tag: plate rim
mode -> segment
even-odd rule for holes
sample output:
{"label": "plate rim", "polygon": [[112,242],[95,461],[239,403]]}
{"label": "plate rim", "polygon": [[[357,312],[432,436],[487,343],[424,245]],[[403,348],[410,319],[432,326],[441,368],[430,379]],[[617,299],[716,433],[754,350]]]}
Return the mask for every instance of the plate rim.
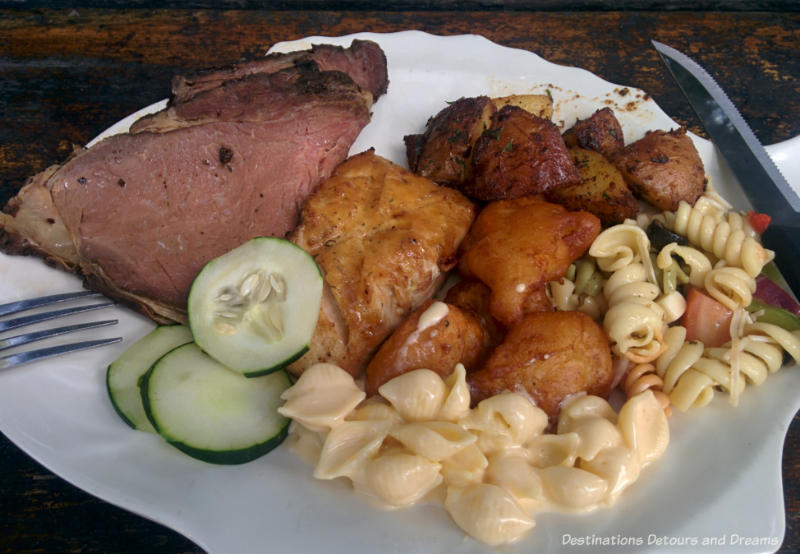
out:
{"label": "plate rim", "polygon": [[[103,488],[100,483],[94,483],[88,478],[89,486],[79,478],[73,480],[72,476],[65,476],[53,469],[47,461],[43,461],[29,451],[25,446],[25,439],[17,440],[6,431],[7,423],[0,410],[0,430],[13,443],[25,453],[49,470],[74,486],[102,500],[165,526],[185,536],[200,546],[205,547],[206,541],[188,529],[179,528],[168,521],[151,515],[137,508],[135,503],[127,502],[123,499],[109,499],[102,493],[94,491]],[[325,41],[333,39],[341,41],[362,38],[376,40],[412,34],[418,36],[425,35],[427,40],[453,39],[466,40],[480,39],[483,47],[498,48],[534,56],[545,63],[552,64],[535,53],[497,44],[480,35],[434,35],[420,31],[411,30],[392,33],[355,33],[338,37],[313,36],[300,39],[309,41],[316,40]],[[767,147],[771,154],[775,151],[800,148],[800,137],[793,138]],[[144,108],[128,116],[99,135],[88,144],[92,144],[111,129],[123,122],[152,108],[164,104],[166,99]],[[781,423],[785,419],[785,428],[782,433],[781,446],[785,438],[785,433],[800,405],[799,398],[792,407],[792,413],[787,417],[780,417]],[[568,70],[578,70],[613,86],[628,86],[611,83],[579,67],[560,66]],[[780,472],[781,448],[777,448],[778,475],[781,491],[781,510],[783,510],[782,481]],[[780,538],[783,540],[785,529],[785,517],[781,522]],[[783,410],[788,414],[790,409]],[[35,437],[29,437],[35,442]],[[276,47],[284,43],[277,43]],[[19,436],[26,434],[21,432]],[[705,140],[697,137],[701,141]]]}

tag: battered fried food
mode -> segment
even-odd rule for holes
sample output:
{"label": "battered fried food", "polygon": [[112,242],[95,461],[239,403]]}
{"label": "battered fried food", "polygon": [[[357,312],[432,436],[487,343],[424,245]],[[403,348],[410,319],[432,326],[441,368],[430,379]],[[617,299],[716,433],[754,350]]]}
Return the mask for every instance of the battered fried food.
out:
{"label": "battered fried food", "polygon": [[545,283],[563,277],[571,263],[585,252],[600,231],[600,220],[588,212],[569,212],[562,206],[542,201],[534,197],[523,197],[518,199],[496,201],[487,205],[476,219],[461,247],[462,256],[459,265],[460,274],[467,279],[478,279],[490,288],[489,312],[507,328],[521,318],[530,302],[541,307]]}
{"label": "battered fried food", "polygon": [[667,132],[662,130],[648,131],[643,138],[629,145],[613,160],[622,173],[626,181],[635,194],[662,210],[675,211],[682,199],[692,206],[705,187],[705,170],[699,155],[685,128]]}
{"label": "battered fried food", "polygon": [[490,351],[502,342],[506,332],[502,325],[492,316],[489,310],[491,291],[485,284],[477,280],[462,280],[449,288],[444,299],[446,303],[453,305],[474,316],[485,331],[487,341],[486,350]]}
{"label": "battered fried food", "polygon": [[505,391],[526,392],[548,415],[553,422],[560,410],[560,404],[566,397],[580,392],[605,397],[610,393],[613,376],[611,354],[607,338],[601,327],[589,317],[579,312],[543,312],[527,314],[511,328],[504,342],[496,348],[482,369],[468,374],[467,378],[474,402]]}
{"label": "battered fried food", "polygon": [[382,341],[415,309],[431,297],[441,284],[446,272],[456,264],[456,252],[475,215],[473,204],[456,190],[440,186],[376,155],[371,150],[350,158],[337,168],[331,178],[323,182],[302,209],[300,225],[291,236],[292,240],[314,256],[323,273],[326,287],[319,319],[309,351],[289,368],[296,374],[315,362],[329,362],[339,365],[354,375],[359,375]]}
{"label": "battered fried food", "polygon": [[468,312],[440,301],[430,301],[425,303],[408,317],[401,324],[381,346],[365,369],[365,387],[368,395],[374,395],[384,383],[404,373],[421,368],[431,370],[446,378],[457,364],[462,363],[468,372],[475,369],[486,359],[488,342],[484,331],[476,318]]}

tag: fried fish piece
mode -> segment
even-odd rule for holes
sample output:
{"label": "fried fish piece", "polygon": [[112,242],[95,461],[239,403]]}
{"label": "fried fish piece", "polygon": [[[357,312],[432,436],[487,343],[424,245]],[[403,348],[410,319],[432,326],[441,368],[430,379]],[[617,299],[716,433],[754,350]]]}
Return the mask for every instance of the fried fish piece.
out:
{"label": "fried fish piece", "polygon": [[308,200],[301,213],[301,223],[289,238],[313,256],[323,273],[325,285],[321,310],[309,351],[289,368],[297,375],[315,362],[335,363],[355,376],[360,374],[375,351],[405,317],[433,295],[457,260],[457,250],[475,216],[474,205],[457,190],[439,186],[427,179],[416,175],[368,150],[343,162]]}
{"label": "fried fish piece", "polygon": [[504,342],[496,348],[483,367],[467,376],[474,402],[505,391],[525,392],[554,421],[560,410],[560,404],[568,396],[583,392],[604,397],[609,395],[613,378],[611,353],[608,341],[602,328],[584,313],[570,311],[527,313],[510,330]]}
{"label": "fried fish piece", "polygon": [[424,368],[433,371],[446,378],[458,363],[462,363],[467,371],[475,370],[485,360],[487,340],[483,329],[477,319],[471,314],[445,302],[430,300],[409,315],[380,347],[365,369],[365,388],[368,395],[377,394],[379,387],[391,379],[409,371]]}
{"label": "fried fish piece", "polygon": [[461,246],[460,273],[465,279],[479,279],[491,289],[489,304],[489,312],[505,326],[509,326],[521,318],[529,305],[543,309],[544,287],[547,282],[562,278],[572,262],[584,254],[600,231],[600,219],[586,212],[569,212],[562,206],[546,202],[534,197],[522,197],[512,200],[502,200],[489,203],[478,216]]}
{"label": "fried fish piece", "polygon": [[507,105],[492,116],[490,126],[475,142],[472,154],[472,167],[473,181],[464,184],[462,190],[468,197],[483,201],[514,198],[522,196],[541,194],[562,186],[581,183],[581,177],[570,158],[558,128],[553,122],[532,114],[517,106]]}
{"label": "fried fish piece", "polygon": [[661,210],[675,211],[682,199],[692,206],[705,189],[705,171],[702,160],[685,128],[668,131],[659,130],[649,131],[640,139],[628,145],[613,161],[620,170],[634,193]]}

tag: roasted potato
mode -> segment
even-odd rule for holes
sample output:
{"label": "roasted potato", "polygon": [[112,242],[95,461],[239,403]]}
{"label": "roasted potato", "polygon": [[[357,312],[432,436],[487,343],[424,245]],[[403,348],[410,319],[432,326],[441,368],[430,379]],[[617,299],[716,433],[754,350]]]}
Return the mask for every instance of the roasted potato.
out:
{"label": "roasted potato", "polygon": [[430,300],[410,314],[381,346],[365,369],[365,388],[368,395],[375,395],[382,384],[406,372],[422,368],[429,369],[446,378],[458,363],[462,363],[468,371],[474,370],[485,358],[487,341],[484,331],[475,317],[453,305]]}
{"label": "roasted potato", "polygon": [[523,109],[528,112],[539,117],[550,120],[553,114],[553,107],[552,98],[543,94],[521,94],[494,98],[490,99],[498,111],[507,105],[516,106]]}
{"label": "roasted potato", "polygon": [[472,182],[465,182],[461,190],[469,197],[483,201],[517,198],[522,196],[542,194],[553,188],[580,183],[581,177],[571,160],[557,126],[550,121],[532,114],[518,107],[509,105],[504,107],[492,116],[490,126],[475,142],[472,154]]}
{"label": "roasted potato", "polygon": [[463,278],[480,280],[490,288],[489,312],[499,321],[507,327],[519,320],[531,303],[536,304],[544,297],[543,287],[547,282],[562,278],[572,262],[585,252],[600,231],[600,220],[588,212],[569,212],[562,206],[550,203],[529,196],[510,200],[501,200],[489,203],[479,214],[460,247],[459,271]]}
{"label": "roasted potato", "polygon": [[582,177],[582,183],[552,189],[547,195],[548,200],[560,204],[573,211],[585,210],[599,217],[605,225],[623,222],[627,218],[635,218],[638,211],[638,204],[620,171],[601,154],[595,151],[575,146],[568,149],[570,156]]}
{"label": "roasted potato", "polygon": [[677,130],[665,131],[659,130],[647,132],[644,137],[628,145],[613,160],[634,193],[659,209],[672,211],[676,210],[681,199],[693,205],[699,195],[703,193],[705,186],[705,170],[701,159],[692,141],[683,127]]}
{"label": "roasted potato", "polygon": [[408,135],[404,137],[410,170],[439,184],[458,188],[462,183],[471,179],[469,162],[473,144],[489,123],[490,116],[497,110],[492,102],[486,95],[472,98],[462,98],[451,103],[428,121],[425,132],[421,135]]}
{"label": "roasted potato", "polygon": [[611,353],[607,338],[601,327],[589,317],[579,312],[559,312],[528,313],[511,328],[504,342],[496,348],[483,367],[467,376],[474,402],[505,391],[520,391],[528,394],[550,417],[551,423],[558,417],[561,402],[570,395],[582,392],[607,397],[610,392],[613,376]]}
{"label": "roasted potato", "polygon": [[622,129],[612,110],[605,106],[586,119],[577,121],[563,136],[566,144],[571,147],[577,146],[598,152],[607,158],[612,158],[624,149],[624,139]]}

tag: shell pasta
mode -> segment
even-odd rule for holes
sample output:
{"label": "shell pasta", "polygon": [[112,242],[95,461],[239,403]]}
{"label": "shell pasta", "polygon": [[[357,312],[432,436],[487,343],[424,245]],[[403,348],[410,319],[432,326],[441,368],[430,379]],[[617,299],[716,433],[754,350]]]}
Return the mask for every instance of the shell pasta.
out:
{"label": "shell pasta", "polygon": [[[464,368],[459,364],[446,380],[425,368],[396,377],[379,388],[380,395],[353,407],[351,394],[336,394],[341,410],[325,410],[345,417],[325,418],[326,426],[318,425],[317,411],[311,402],[296,403],[290,410],[295,418],[291,445],[315,465],[314,476],[320,479],[348,478],[355,491],[388,508],[402,508],[426,499],[443,498],[443,505],[456,524],[473,537],[491,546],[517,541],[535,525],[535,514],[545,511],[582,512],[613,504],[619,494],[637,480],[643,468],[664,453],[669,437],[667,418],[651,390],[630,398],[617,415],[605,399],[586,395],[568,400],[563,407],[556,434],[545,434],[549,417],[526,397],[512,392],[491,396],[471,409]],[[329,387],[333,392],[358,388],[349,373],[322,364],[308,368],[299,382],[283,394],[288,399],[301,397],[309,381],[317,384],[321,399]]]}

